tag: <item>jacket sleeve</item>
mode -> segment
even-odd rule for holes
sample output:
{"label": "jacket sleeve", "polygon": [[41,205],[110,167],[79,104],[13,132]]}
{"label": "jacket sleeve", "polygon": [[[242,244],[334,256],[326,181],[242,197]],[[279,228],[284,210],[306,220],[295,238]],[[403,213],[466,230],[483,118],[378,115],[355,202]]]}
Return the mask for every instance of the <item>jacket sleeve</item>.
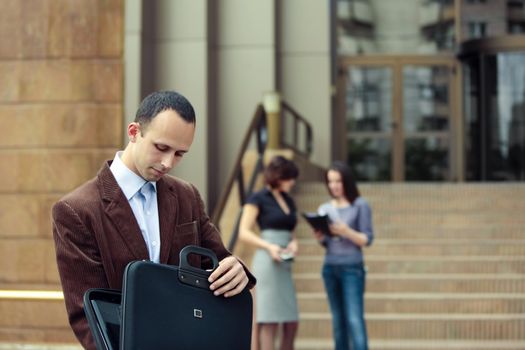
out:
{"label": "jacket sleeve", "polygon": [[73,207],[65,201],[58,201],[52,209],[53,231],[58,269],[62,285],[66,308],[68,315],[69,322],[76,336],[85,349],[96,349],[83,309],[83,293],[91,286],[108,287],[97,244],[94,235],[87,227]]}
{"label": "jacket sleeve", "polygon": [[[206,248],[213,250],[220,261],[226,257],[233,254],[227,250],[222,241],[219,230],[217,228],[211,221],[204,208],[204,204],[198,191],[192,184],[192,187],[195,197],[198,220],[199,230],[201,234],[201,245]],[[249,279],[248,288],[255,287],[256,279],[246,266],[243,261],[236,257],[243,266],[246,273]]]}

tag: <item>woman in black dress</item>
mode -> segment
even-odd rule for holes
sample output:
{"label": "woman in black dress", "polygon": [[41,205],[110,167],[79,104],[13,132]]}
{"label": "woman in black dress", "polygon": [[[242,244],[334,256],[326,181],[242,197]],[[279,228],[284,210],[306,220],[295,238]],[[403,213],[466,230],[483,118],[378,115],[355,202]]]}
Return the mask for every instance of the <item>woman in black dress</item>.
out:
{"label": "woman in black dress", "polygon": [[[255,302],[256,306],[256,318],[261,350],[273,350],[278,327],[281,323],[283,327],[280,350],[293,349],[294,341],[298,326],[298,312],[296,294],[291,273],[293,258],[298,250],[297,240],[293,233],[297,220],[295,203],[288,193],[292,188],[298,175],[298,169],[293,162],[281,156],[277,156],[272,159],[265,170],[264,177],[266,186],[262,190],[251,195],[244,206],[239,228],[239,239],[257,248],[253,259],[252,272],[257,279]],[[254,232],[254,228],[257,223],[261,232],[260,236]]]}

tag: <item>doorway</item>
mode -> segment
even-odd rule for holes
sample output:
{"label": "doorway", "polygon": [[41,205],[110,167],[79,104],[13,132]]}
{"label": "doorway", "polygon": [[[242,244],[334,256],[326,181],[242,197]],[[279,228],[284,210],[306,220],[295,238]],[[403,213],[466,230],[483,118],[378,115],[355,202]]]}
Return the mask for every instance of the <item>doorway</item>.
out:
{"label": "doorway", "polygon": [[525,181],[525,49],[524,44],[525,36],[508,36],[495,39],[481,39],[468,41],[461,46],[460,57],[463,66],[464,78],[464,87],[463,96],[464,100],[466,175],[466,181]]}
{"label": "doorway", "polygon": [[346,159],[354,171],[357,179],[361,181],[452,181],[455,177],[454,135],[457,118],[455,99],[457,82],[456,75],[456,59],[451,56],[379,56],[346,57],[340,60],[337,98],[338,112],[334,127],[336,137],[335,158]]}

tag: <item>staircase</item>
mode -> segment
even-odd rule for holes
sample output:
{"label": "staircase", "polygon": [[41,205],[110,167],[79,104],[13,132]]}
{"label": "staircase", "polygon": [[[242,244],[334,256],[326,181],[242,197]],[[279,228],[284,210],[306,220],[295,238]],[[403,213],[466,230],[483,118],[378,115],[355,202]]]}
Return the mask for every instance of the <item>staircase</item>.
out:
{"label": "staircase", "polygon": [[[375,237],[373,245],[365,250],[365,258],[368,271],[365,297],[366,317],[371,350],[474,349],[478,350],[525,349],[525,184],[405,184],[360,184],[360,191],[372,206]],[[297,230],[300,241],[300,254],[295,261],[294,272],[300,310],[300,323],[296,349],[333,349],[331,334],[331,318],[320,273],[324,251],[313,237],[306,223],[300,220]],[[324,184],[311,182],[298,184],[295,195],[299,210],[315,211],[318,205],[328,198]]]}

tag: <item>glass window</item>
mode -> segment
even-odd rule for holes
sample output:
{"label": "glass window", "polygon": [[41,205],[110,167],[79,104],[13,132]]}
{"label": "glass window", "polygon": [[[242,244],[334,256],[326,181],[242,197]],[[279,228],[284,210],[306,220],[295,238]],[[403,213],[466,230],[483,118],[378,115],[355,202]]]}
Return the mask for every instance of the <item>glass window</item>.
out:
{"label": "glass window", "polygon": [[488,164],[492,164],[489,174],[492,179],[501,179],[510,180],[525,179],[525,61],[525,53],[500,53],[494,57],[495,65],[487,64],[487,70],[494,70],[494,74],[487,75],[495,81],[488,81],[487,84],[494,84],[495,89],[488,89],[491,105],[488,110],[489,116],[489,145],[490,151]]}
{"label": "glass window", "polygon": [[349,70],[346,99],[347,123],[347,129],[354,132],[361,131],[390,131],[391,127],[392,113],[391,109],[392,93],[392,73],[390,69],[386,68],[361,68],[357,67]]}
{"label": "glass window", "polygon": [[335,0],[335,17],[334,21],[338,55],[347,55],[377,53],[428,54],[444,51],[453,51],[455,47],[454,32],[455,14],[453,0],[396,0],[380,1],[358,0]]}
{"label": "glass window", "polygon": [[448,68],[443,66],[407,66],[403,68],[403,104],[404,108],[403,121],[403,125],[405,132],[429,131],[448,131],[450,110],[448,101],[449,97],[449,81],[450,77]]}
{"label": "glass window", "polygon": [[348,140],[348,163],[352,169],[355,176],[358,181],[392,181],[391,174],[392,145],[390,139],[379,137],[355,137]]}
{"label": "glass window", "polygon": [[415,137],[405,139],[405,180],[410,181],[442,181],[449,179],[449,142],[448,137]]}
{"label": "glass window", "polygon": [[473,39],[474,38],[480,38],[485,37],[486,33],[486,23],[482,22],[470,22],[469,24],[468,22],[469,32],[469,37]]}
{"label": "glass window", "polygon": [[349,68],[347,76],[346,104],[347,160],[359,180],[372,181],[391,181],[392,133],[392,69],[387,67],[356,67]]}

